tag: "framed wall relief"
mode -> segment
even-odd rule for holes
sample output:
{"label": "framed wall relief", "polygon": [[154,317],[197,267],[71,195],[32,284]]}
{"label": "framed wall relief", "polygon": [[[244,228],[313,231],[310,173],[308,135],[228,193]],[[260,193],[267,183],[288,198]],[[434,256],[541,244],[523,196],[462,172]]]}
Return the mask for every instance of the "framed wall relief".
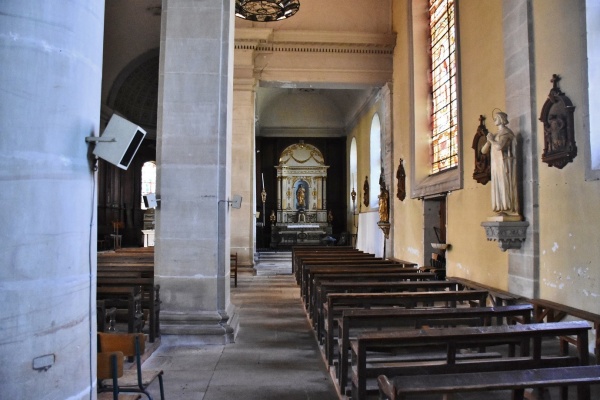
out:
{"label": "framed wall relief", "polygon": [[474,137],[472,147],[475,153],[473,179],[479,183],[484,185],[491,180],[491,175],[490,156],[489,152],[485,153],[482,152],[482,148],[487,142],[488,131],[485,125],[485,117],[481,114],[478,121],[480,122]]}
{"label": "framed wall relief", "polygon": [[554,84],[542,109],[539,120],[543,123],[544,141],[544,147],[542,157],[542,161],[546,163],[551,167],[555,167],[561,169],[575,158],[577,154],[577,149],[574,134],[574,111],[575,107],[567,96],[558,88],[558,83],[561,78],[555,73],[550,81]]}

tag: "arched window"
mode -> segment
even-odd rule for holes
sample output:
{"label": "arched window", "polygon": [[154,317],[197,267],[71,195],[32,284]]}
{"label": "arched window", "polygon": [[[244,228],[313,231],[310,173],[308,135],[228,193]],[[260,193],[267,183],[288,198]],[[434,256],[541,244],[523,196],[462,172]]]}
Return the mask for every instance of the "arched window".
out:
{"label": "arched window", "polygon": [[[357,185],[358,180],[357,173],[357,148],[356,139],[357,138],[353,137],[351,142],[350,149],[350,163],[349,167],[350,173],[350,192],[351,194],[353,189],[357,193],[359,192]],[[356,203],[360,202],[357,195]],[[350,196],[350,200],[352,203],[352,199]]]}
{"label": "arched window", "polygon": [[143,196],[151,193],[155,193],[156,187],[156,164],[154,161],[150,161],[144,163],[142,167],[141,182],[141,209],[144,210],[146,209],[145,204],[144,206]]}
{"label": "arched window", "polygon": [[381,172],[381,125],[379,116],[376,113],[373,117],[371,124],[370,137],[370,163],[369,186],[370,187],[369,194],[369,207],[378,207],[378,197],[379,193],[378,186],[379,179]]}

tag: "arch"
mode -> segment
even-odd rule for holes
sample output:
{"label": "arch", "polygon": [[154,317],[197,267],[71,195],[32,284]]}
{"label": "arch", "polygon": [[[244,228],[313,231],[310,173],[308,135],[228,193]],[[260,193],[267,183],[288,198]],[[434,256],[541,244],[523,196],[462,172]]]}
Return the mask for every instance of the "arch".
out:
{"label": "arch", "polygon": [[[358,192],[357,187],[357,178],[358,180],[357,171],[357,164],[358,160],[357,149],[356,139],[354,136],[351,141],[350,150],[349,160],[350,180],[351,193],[353,191]],[[352,197],[350,194],[350,200],[352,203]]]}
{"label": "arch", "polygon": [[156,189],[156,161],[147,161],[142,165],[141,172],[141,194],[140,198],[141,204],[141,209],[143,210],[147,209],[145,206],[143,199],[143,196],[150,193],[155,193]]}
{"label": "arch", "polygon": [[[374,188],[374,182],[378,182],[381,171],[381,124],[379,116],[376,112],[371,120],[370,139],[370,168],[369,179],[370,185]],[[369,197],[369,207],[378,207],[378,198],[379,192],[376,190],[370,190]]]}
{"label": "arch", "polygon": [[121,71],[111,87],[107,100],[107,106],[122,115],[129,120],[145,128],[156,129],[157,123],[158,97],[159,62],[159,50],[155,49],[143,54],[132,61]]}

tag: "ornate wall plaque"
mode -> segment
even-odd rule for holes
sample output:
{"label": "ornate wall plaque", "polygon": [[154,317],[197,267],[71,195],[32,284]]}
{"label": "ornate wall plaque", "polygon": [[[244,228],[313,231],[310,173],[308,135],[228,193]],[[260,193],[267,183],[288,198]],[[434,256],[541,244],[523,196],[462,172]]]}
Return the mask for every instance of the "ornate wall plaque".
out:
{"label": "ornate wall plaque", "polygon": [[554,84],[542,109],[539,120],[543,123],[544,131],[544,147],[542,157],[542,161],[546,163],[551,167],[556,167],[561,169],[575,158],[577,154],[577,149],[574,134],[574,111],[575,107],[567,96],[558,88],[558,83],[561,79],[556,73],[550,81]]}
{"label": "ornate wall plaque", "polygon": [[484,185],[491,180],[490,153],[482,153],[482,147],[486,144],[487,140],[488,131],[485,125],[485,117],[480,114],[479,120],[480,122],[473,140],[472,147],[475,153],[473,179],[479,183]]}

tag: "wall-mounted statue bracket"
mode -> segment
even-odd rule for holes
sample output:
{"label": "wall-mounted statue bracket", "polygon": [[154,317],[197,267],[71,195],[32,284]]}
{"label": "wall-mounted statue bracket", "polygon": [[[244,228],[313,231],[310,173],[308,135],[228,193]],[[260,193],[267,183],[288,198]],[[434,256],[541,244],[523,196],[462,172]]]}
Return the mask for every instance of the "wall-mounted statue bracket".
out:
{"label": "wall-mounted statue bracket", "polygon": [[497,222],[490,221],[486,222],[482,222],[481,225],[485,229],[486,235],[488,241],[498,241],[498,246],[503,252],[509,249],[520,249],[526,237],[526,231],[529,223],[525,221]]}
{"label": "wall-mounted statue bracket", "polygon": [[490,153],[482,153],[482,147],[486,144],[487,140],[488,131],[485,125],[485,116],[480,115],[479,120],[480,122],[473,140],[472,147],[475,153],[473,179],[483,185],[487,184],[491,179]]}
{"label": "wall-mounted statue bracket", "polygon": [[554,84],[542,109],[539,120],[543,123],[544,133],[544,147],[542,157],[542,161],[546,163],[551,167],[555,167],[561,169],[575,158],[577,154],[577,150],[574,131],[574,111],[575,107],[567,96],[558,88],[558,83],[561,78],[555,73],[550,81]]}

